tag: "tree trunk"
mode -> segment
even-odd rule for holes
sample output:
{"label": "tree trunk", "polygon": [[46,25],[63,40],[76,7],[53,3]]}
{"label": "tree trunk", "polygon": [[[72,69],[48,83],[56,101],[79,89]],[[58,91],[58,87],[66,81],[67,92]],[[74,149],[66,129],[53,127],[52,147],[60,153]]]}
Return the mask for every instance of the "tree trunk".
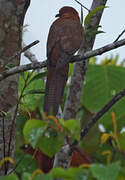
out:
{"label": "tree trunk", "polygon": [[[77,112],[78,110],[78,106],[80,102],[81,94],[82,89],[85,76],[88,65],[88,61],[87,59],[86,64],[83,62],[82,61],[75,64],[73,72],[71,79],[71,82],[66,101],[64,108],[64,111],[63,115],[65,120],[72,119],[72,118],[76,119]],[[54,162],[54,167],[60,166],[64,168],[70,167],[69,166],[71,158],[71,146],[66,145],[56,154]],[[88,51],[92,49],[94,43],[95,37],[89,41],[88,40],[86,45],[84,38],[83,40],[83,43],[79,52],[79,55],[84,54],[84,52]],[[88,28],[90,28],[94,26],[99,25],[103,10],[99,12],[92,18]],[[91,5],[91,10],[103,5],[105,6],[107,1],[108,0],[93,0],[92,7]],[[65,147],[66,147],[68,146],[68,150],[66,151],[65,152]],[[62,163],[62,158],[63,160],[64,163]],[[58,180],[61,180],[59,177]]]}
{"label": "tree trunk", "polygon": [[[81,94],[81,93],[83,86],[87,68],[88,66],[88,62],[86,59],[86,64],[82,61],[75,64],[71,79],[71,82],[66,101],[64,108],[64,118],[65,120],[73,118],[76,119],[77,112],[78,110],[78,106],[80,102]],[[94,47],[93,46],[95,39],[95,37],[90,40],[87,41],[87,44],[86,44],[84,39],[83,38],[83,43],[78,54],[80,55],[85,54],[83,53],[90,50]],[[88,29],[94,26],[99,25],[103,11],[103,10],[99,12],[96,14],[97,15],[92,17],[88,27]],[[92,7],[91,5],[91,10],[92,10],[100,6],[106,5],[107,0],[93,0]]]}
{"label": "tree trunk", "polygon": [[[8,62],[8,59],[12,56],[13,56],[15,52],[19,51],[21,49],[22,33],[23,22],[25,14],[30,3],[30,0],[0,0],[0,73],[7,69],[10,65],[15,66],[19,65],[20,63],[20,56],[18,56],[12,60]],[[10,77],[5,80],[0,82],[0,160],[4,159],[5,157],[9,157],[14,158],[15,145],[16,141],[16,119],[18,103],[17,95],[18,83],[18,77],[19,76],[15,75]],[[0,171],[0,175],[4,175],[6,174],[11,170],[12,166],[9,162],[3,164],[3,166]]]}

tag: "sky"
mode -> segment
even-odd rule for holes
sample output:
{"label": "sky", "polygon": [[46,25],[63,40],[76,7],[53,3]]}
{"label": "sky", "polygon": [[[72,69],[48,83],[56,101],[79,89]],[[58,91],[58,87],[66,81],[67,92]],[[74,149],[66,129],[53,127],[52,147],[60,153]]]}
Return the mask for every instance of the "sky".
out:
{"label": "sky", "polygon": [[[73,0],[31,0],[31,3],[29,8],[25,17],[24,25],[28,25],[27,30],[24,34],[24,38],[23,36],[24,41],[27,45],[32,42],[39,39],[40,43],[39,44],[31,48],[31,50],[36,56],[39,61],[45,60],[46,58],[46,45],[49,29],[51,25],[55,19],[55,16],[58,12],[61,7],[66,6],[70,6],[74,7],[80,14],[81,6]],[[99,48],[110,43],[112,43],[125,28],[125,25],[123,20],[125,16],[124,14],[125,4],[125,0],[108,0],[108,3],[105,5],[109,7],[104,10],[104,11],[100,24],[102,26],[102,30],[106,33],[104,33],[97,35],[93,50],[94,49]],[[119,61],[125,59],[125,46],[119,48],[106,53],[102,55],[96,57],[100,60],[99,61],[105,58],[106,57],[111,57],[111,55],[116,56],[114,55],[119,54]],[[79,0],[83,5],[90,9],[92,2],[92,0]],[[27,59],[22,56],[22,64],[30,62]],[[84,19],[88,12],[84,8]],[[124,34],[120,39],[125,38]]]}

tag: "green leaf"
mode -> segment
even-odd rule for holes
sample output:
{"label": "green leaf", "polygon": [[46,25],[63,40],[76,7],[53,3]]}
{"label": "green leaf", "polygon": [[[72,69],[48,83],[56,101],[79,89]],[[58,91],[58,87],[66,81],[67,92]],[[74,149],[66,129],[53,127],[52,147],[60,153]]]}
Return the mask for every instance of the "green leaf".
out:
{"label": "green leaf", "polygon": [[60,132],[60,135],[55,136],[51,136],[49,135],[43,136],[39,139],[38,146],[44,153],[50,157],[54,157],[52,156],[55,155],[61,148],[64,144],[64,138],[62,134]]}
{"label": "green leaf", "polygon": [[39,80],[37,79],[41,79],[47,75],[47,72],[41,72],[43,73],[36,74],[28,83],[28,85],[34,81]]}
{"label": "green leaf", "polygon": [[18,113],[17,120],[17,132],[19,135],[22,134],[22,131],[24,127],[24,125],[27,119],[24,114]]}
{"label": "green leaf", "polygon": [[35,175],[33,179],[34,180],[53,180],[52,175],[51,174],[48,174],[44,175],[40,176],[42,175]]}
{"label": "green leaf", "polygon": [[74,119],[72,119],[65,121],[61,119],[60,121],[66,131],[71,135],[73,139],[75,139],[79,140],[80,138],[80,133],[81,127],[80,126],[80,122]]}
{"label": "green leaf", "polygon": [[42,135],[45,131],[46,127],[42,128],[44,127],[41,128],[33,129],[29,132],[28,140],[30,144],[31,144],[33,148],[35,148],[37,144],[40,137],[41,135],[42,137]]}
{"label": "green leaf", "polygon": [[89,13],[86,17],[84,22],[84,26],[87,27],[88,27],[89,24],[92,17],[97,13],[105,8],[108,8],[105,6],[100,6],[96,8],[89,12]]}
{"label": "green leaf", "polygon": [[[63,178],[61,177],[66,178],[67,177],[67,173],[66,170],[60,167],[57,167],[53,169],[52,168],[51,173],[54,178]],[[68,177],[69,177],[69,176],[68,175]]]}
{"label": "green leaf", "polygon": [[[35,119],[31,119],[27,121],[25,125],[23,130],[24,138],[27,144],[28,143],[32,143],[33,147],[37,142],[35,144],[35,140],[36,142],[40,136],[40,133],[42,136],[42,134],[45,130],[47,128],[46,123],[40,120]],[[30,141],[33,140],[33,143]],[[36,132],[36,136],[35,134]]]}
{"label": "green leaf", "polygon": [[23,173],[22,178],[22,180],[29,180],[31,176],[31,174],[30,174],[26,172],[27,173]]}
{"label": "green leaf", "polygon": [[[87,108],[89,112],[95,113],[97,112],[117,94],[115,93],[118,93],[123,89],[125,88],[124,81],[125,83],[125,69],[124,67],[108,65],[92,65],[92,64],[88,66],[88,69],[82,94],[81,103]],[[100,119],[100,123],[101,123],[105,126],[106,130],[112,130],[112,123],[111,114],[112,110],[114,112],[116,117],[118,130],[120,131],[123,126],[124,126],[125,112],[124,108],[125,106],[125,98],[123,98],[118,102]]]}
{"label": "green leaf", "polygon": [[96,26],[92,26],[89,30],[89,32],[92,32],[97,31],[98,28],[102,28],[102,26],[100,25],[94,25]]}
{"label": "green leaf", "polygon": [[87,38],[91,40],[95,35],[105,33],[104,31],[96,31],[89,33],[89,36]]}
{"label": "green leaf", "polygon": [[106,64],[111,65],[115,65],[116,67],[119,59],[119,55],[117,53],[113,58],[113,56],[112,54],[110,58],[107,57],[103,60],[102,60],[100,64],[103,65],[108,65]]}
{"label": "green leaf", "polygon": [[118,175],[116,180],[124,180],[125,178],[125,167],[121,167]]}
{"label": "green leaf", "polygon": [[87,180],[88,174],[88,170],[81,168],[70,168],[66,170],[62,168],[58,167],[53,169],[52,169],[50,173],[52,174],[53,178],[65,178],[65,180]]}
{"label": "green leaf", "polygon": [[113,163],[107,166],[101,165],[103,164],[92,164],[90,167],[91,173],[92,171],[93,176],[99,180],[115,180],[119,172],[120,168],[120,162],[116,162],[114,163]]}
{"label": "green leaf", "polygon": [[120,134],[119,135],[117,141],[118,139],[118,142],[120,150],[125,151],[125,132],[124,132]]}
{"label": "green leaf", "polygon": [[81,24],[83,24],[83,9],[81,5]]}
{"label": "green leaf", "polygon": [[[87,180],[88,178],[88,170],[81,168],[69,168],[67,172],[69,174],[70,174],[72,179],[75,180]],[[69,178],[69,180],[70,180],[70,179]]]}
{"label": "green leaf", "polygon": [[70,63],[69,66],[69,71],[68,76],[70,77],[72,74],[74,66],[74,63]]}
{"label": "green leaf", "polygon": [[10,69],[14,67],[15,67],[17,66],[13,64],[9,64],[5,66],[9,69]]}
{"label": "green leaf", "polygon": [[[20,108],[21,109],[27,109],[27,111],[34,111],[39,105],[42,100],[42,96],[44,95],[40,94],[37,94],[39,93],[36,94],[32,93],[38,90],[44,91],[43,90],[45,87],[44,83],[42,79],[37,79],[28,85],[26,87],[23,94],[23,98],[21,99]],[[18,89],[19,97],[25,84],[25,80],[23,79],[26,79],[27,75],[27,73],[23,73],[25,74],[19,76],[19,85]],[[30,81],[35,75],[36,77],[36,72],[35,71],[32,75],[31,73],[28,81]]]}
{"label": "green leaf", "polygon": [[[25,172],[31,173],[37,169],[38,168],[38,164],[37,166],[35,159],[33,159],[32,155],[27,154],[26,153],[24,157],[24,152],[23,152],[20,150],[19,150],[15,152],[15,158],[14,156],[15,161],[15,165],[18,164],[18,166],[16,168],[15,172],[18,174],[23,174]],[[20,160],[20,164],[19,162]],[[26,175],[25,176],[26,178]]]}
{"label": "green leaf", "polygon": [[2,177],[0,177],[0,180],[18,180],[18,179],[17,175],[13,174],[10,175]]}

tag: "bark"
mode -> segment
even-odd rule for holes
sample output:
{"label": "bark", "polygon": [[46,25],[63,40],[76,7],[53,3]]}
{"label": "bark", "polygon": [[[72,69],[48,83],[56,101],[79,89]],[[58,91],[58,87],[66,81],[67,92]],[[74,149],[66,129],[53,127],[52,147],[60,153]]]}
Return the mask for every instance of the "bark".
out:
{"label": "bark", "polygon": [[[77,110],[78,110],[78,106],[80,102],[81,93],[85,76],[88,64],[88,60],[85,62],[79,62],[75,64],[71,80],[70,89],[69,87],[67,98],[64,109],[64,118],[65,120],[73,118],[76,118]],[[63,168],[68,167],[69,163],[71,159],[71,150],[67,151],[68,155],[63,156],[64,162],[68,162],[67,167],[65,163],[60,164],[60,156],[61,156],[65,153],[57,153],[55,158],[56,162],[55,164],[54,162],[54,167],[61,165]],[[85,52],[91,50],[93,46],[95,38],[95,37],[86,43],[85,42],[85,38],[87,39],[87,37],[86,37],[83,39],[83,43],[78,54],[81,55]],[[100,11],[92,18],[90,24],[89,23],[89,28],[91,28],[93,26],[99,25],[100,21],[103,11]],[[97,7],[104,5],[106,5],[107,0],[93,0],[92,7],[91,5],[91,10],[92,10]],[[60,152],[63,151],[64,147],[63,147]]]}
{"label": "bark", "polygon": [[[13,59],[14,60],[9,61],[9,57],[13,56],[13,54],[21,49],[22,31],[24,17],[28,7],[30,3],[30,0],[0,0],[0,73],[1,73],[6,70],[9,66],[11,64],[14,66],[18,66],[20,63],[20,55]],[[16,75],[9,77],[5,80],[0,82],[0,160],[1,160],[6,157],[11,157],[13,160],[14,156],[15,147],[16,139],[16,122],[17,106],[18,102],[17,95],[18,81],[18,77],[19,76]],[[11,170],[12,166],[8,162],[3,164],[3,166],[0,172],[0,175],[4,175],[6,174]]]}

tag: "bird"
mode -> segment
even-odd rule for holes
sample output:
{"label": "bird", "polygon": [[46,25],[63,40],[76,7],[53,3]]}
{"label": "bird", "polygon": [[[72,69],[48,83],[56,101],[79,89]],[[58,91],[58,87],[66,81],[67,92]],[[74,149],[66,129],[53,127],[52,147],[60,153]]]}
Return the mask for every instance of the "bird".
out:
{"label": "bird", "polygon": [[65,6],[60,9],[58,14],[55,17],[57,18],[52,24],[49,30],[49,32],[47,42],[47,72],[48,70],[45,92],[43,110],[47,116],[51,113],[52,113],[52,115],[56,116],[58,112],[59,106],[62,102],[64,91],[68,77],[69,65],[68,61],[72,58],[75,53],[79,49],[83,39],[83,30],[78,13],[73,7],[67,6]]}

